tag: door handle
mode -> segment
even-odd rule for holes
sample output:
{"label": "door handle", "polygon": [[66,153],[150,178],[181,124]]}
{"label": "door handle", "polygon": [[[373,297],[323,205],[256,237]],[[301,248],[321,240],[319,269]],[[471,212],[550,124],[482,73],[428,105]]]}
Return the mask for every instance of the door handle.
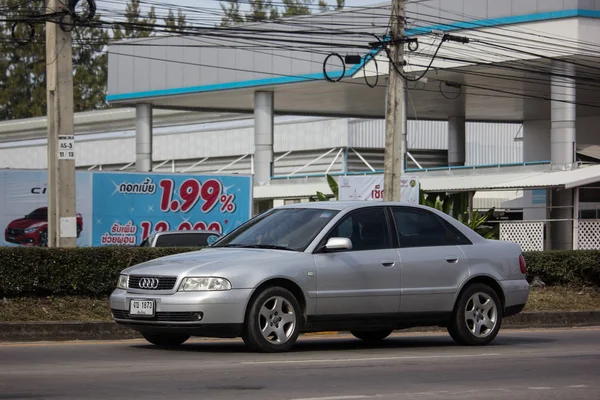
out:
{"label": "door handle", "polygon": [[459,258],[458,257],[448,256],[450,257],[446,257],[446,261],[449,263],[457,263]]}
{"label": "door handle", "polygon": [[391,260],[382,260],[381,262],[384,267],[393,267],[395,265],[395,261]]}

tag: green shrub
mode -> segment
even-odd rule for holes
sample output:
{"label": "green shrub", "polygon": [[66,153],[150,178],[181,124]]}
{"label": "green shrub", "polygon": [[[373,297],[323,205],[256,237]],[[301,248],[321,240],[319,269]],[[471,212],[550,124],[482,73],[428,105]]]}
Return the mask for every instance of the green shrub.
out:
{"label": "green shrub", "polygon": [[567,250],[553,250],[555,251],[535,252],[529,252],[524,254],[527,265],[528,273],[529,277],[539,276],[542,281],[548,285],[573,285],[580,286],[584,285],[600,287],[600,250],[581,250],[577,251]]}
{"label": "green shrub", "polygon": [[[130,266],[156,258],[197,249],[181,248],[100,247],[94,248],[61,249],[2,247],[0,251],[0,297],[68,295],[103,296],[111,293],[115,286],[120,271]],[[550,251],[524,253],[527,264],[529,279],[538,276],[548,285],[590,285],[600,287],[600,251]]]}
{"label": "green shrub", "polygon": [[93,296],[109,294],[114,288],[120,271],[130,266],[160,257],[197,249],[175,248],[149,248],[117,246],[113,247],[63,248],[30,248],[8,247],[0,248],[0,297],[6,297],[36,295],[82,295]]}

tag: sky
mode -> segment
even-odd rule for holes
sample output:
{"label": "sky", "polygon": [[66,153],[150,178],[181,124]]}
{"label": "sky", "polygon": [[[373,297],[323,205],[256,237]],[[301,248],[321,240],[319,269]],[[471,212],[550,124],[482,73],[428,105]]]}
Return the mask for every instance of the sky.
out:
{"label": "sky", "polygon": [[[202,9],[211,9],[211,11],[220,11],[219,0],[140,0],[144,3],[159,3],[167,5],[173,5],[173,8],[177,8],[177,6],[186,7],[192,7]],[[115,10],[120,9],[124,10],[129,0],[96,0],[97,5],[100,12],[107,9]],[[345,5],[348,7],[364,6],[386,2],[386,0],[346,0]],[[336,0],[327,0],[330,5],[334,5]],[[276,4],[281,3],[281,0],[273,0]],[[314,0],[315,8],[318,3],[318,0]],[[221,18],[215,17],[215,21],[217,21]],[[241,9],[245,9],[243,5]]]}

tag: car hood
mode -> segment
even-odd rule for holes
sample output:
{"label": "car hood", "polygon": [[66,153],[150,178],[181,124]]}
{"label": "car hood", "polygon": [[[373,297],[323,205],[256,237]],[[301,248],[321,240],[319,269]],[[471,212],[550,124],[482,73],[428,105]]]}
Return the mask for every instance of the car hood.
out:
{"label": "car hood", "polygon": [[220,248],[208,249],[209,248],[198,251],[178,254],[160,258],[130,267],[122,271],[125,274],[137,275],[180,276],[212,276],[215,272],[237,267],[242,268],[259,265],[270,264],[281,259],[289,258],[291,254],[296,254],[298,253],[282,250],[260,249],[226,248]]}
{"label": "car hood", "polygon": [[21,218],[13,221],[8,224],[9,229],[10,228],[23,229],[37,227],[47,224],[47,222],[46,221],[36,220]]}

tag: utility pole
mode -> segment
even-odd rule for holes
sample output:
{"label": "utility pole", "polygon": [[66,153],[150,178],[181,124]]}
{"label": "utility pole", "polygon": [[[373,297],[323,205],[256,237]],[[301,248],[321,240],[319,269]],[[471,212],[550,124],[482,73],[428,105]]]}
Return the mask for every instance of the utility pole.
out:
{"label": "utility pole", "polygon": [[73,111],[73,86],[71,17],[68,13],[67,2],[58,0],[47,0],[47,13],[54,14],[46,24],[46,57],[48,144],[48,247],[75,247],[77,238],[75,175],[75,153]]}
{"label": "utility pole", "polygon": [[396,69],[402,71],[404,66],[404,28],[406,12],[406,0],[392,0],[392,8],[390,34],[390,59],[386,107],[386,132],[384,166],[384,201],[400,201],[400,195],[401,177],[404,172],[406,145],[406,118],[405,95],[405,82]]}

